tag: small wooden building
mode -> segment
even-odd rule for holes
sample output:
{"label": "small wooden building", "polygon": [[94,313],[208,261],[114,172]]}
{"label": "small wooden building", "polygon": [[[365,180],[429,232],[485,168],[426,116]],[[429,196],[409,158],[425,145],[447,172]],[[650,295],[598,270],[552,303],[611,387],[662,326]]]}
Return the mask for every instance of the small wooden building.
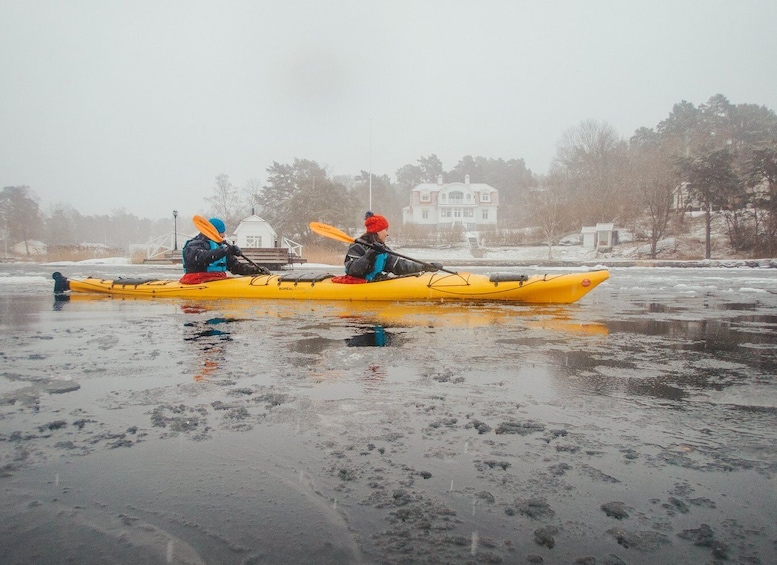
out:
{"label": "small wooden building", "polygon": [[584,226],[581,231],[582,237],[582,244],[584,248],[591,249],[610,249],[614,244],[614,224],[610,223],[597,223],[596,226]]}

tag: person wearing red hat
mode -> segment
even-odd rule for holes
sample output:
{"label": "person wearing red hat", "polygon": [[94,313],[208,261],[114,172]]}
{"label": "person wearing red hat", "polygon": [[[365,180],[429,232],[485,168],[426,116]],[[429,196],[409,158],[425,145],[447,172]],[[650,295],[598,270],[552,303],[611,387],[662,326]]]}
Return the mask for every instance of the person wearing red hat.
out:
{"label": "person wearing red hat", "polygon": [[346,274],[356,279],[363,279],[367,281],[383,280],[394,275],[404,275],[427,271],[436,271],[443,267],[437,263],[422,263],[401,258],[391,253],[390,249],[385,244],[388,234],[389,223],[385,217],[368,211],[365,217],[366,232],[354,241],[349,248],[344,261]]}

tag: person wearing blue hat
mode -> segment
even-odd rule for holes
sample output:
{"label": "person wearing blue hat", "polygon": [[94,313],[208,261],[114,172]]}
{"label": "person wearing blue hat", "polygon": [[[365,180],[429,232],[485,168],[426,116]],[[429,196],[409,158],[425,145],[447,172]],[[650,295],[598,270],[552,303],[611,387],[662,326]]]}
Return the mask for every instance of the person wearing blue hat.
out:
{"label": "person wearing blue hat", "polygon": [[[226,278],[226,271],[236,275],[249,275],[270,274],[270,271],[263,267],[241,262],[236,258],[242,254],[238,246],[224,243],[218,244],[201,233],[185,243],[182,250],[184,274],[180,282],[186,284],[197,284],[211,280]],[[226,224],[219,218],[215,217],[208,220],[223,238],[226,233]]]}

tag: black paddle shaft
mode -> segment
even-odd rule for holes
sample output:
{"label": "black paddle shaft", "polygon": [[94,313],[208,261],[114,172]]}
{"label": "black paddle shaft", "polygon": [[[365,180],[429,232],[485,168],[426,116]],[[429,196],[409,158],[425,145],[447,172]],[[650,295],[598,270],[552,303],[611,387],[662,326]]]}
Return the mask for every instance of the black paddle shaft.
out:
{"label": "black paddle shaft", "polygon": [[[269,270],[268,270],[264,267],[259,265],[247,257],[243,254],[242,249],[239,255],[239,256],[246,260],[249,264],[257,268],[262,270],[264,275],[265,274],[269,274]],[[267,271],[267,273],[264,273],[264,271]]]}
{"label": "black paddle shaft", "polygon": [[[425,266],[431,266],[430,264],[399,253],[392,250],[383,246],[377,246],[369,242],[365,241],[361,239],[357,239],[356,242],[367,246],[377,251],[384,251],[388,253],[407,260],[414,262],[419,263]],[[450,274],[458,275],[460,273],[443,268],[437,269]]]}

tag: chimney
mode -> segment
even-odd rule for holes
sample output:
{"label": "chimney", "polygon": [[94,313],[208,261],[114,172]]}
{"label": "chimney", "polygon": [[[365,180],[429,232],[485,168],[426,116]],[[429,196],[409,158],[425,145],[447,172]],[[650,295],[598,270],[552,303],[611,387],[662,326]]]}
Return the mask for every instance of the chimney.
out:
{"label": "chimney", "polygon": [[465,175],[465,185],[469,185],[470,183],[470,175]]}
{"label": "chimney", "polygon": [[443,175],[439,173],[437,181],[438,185],[442,185],[443,183]]}

